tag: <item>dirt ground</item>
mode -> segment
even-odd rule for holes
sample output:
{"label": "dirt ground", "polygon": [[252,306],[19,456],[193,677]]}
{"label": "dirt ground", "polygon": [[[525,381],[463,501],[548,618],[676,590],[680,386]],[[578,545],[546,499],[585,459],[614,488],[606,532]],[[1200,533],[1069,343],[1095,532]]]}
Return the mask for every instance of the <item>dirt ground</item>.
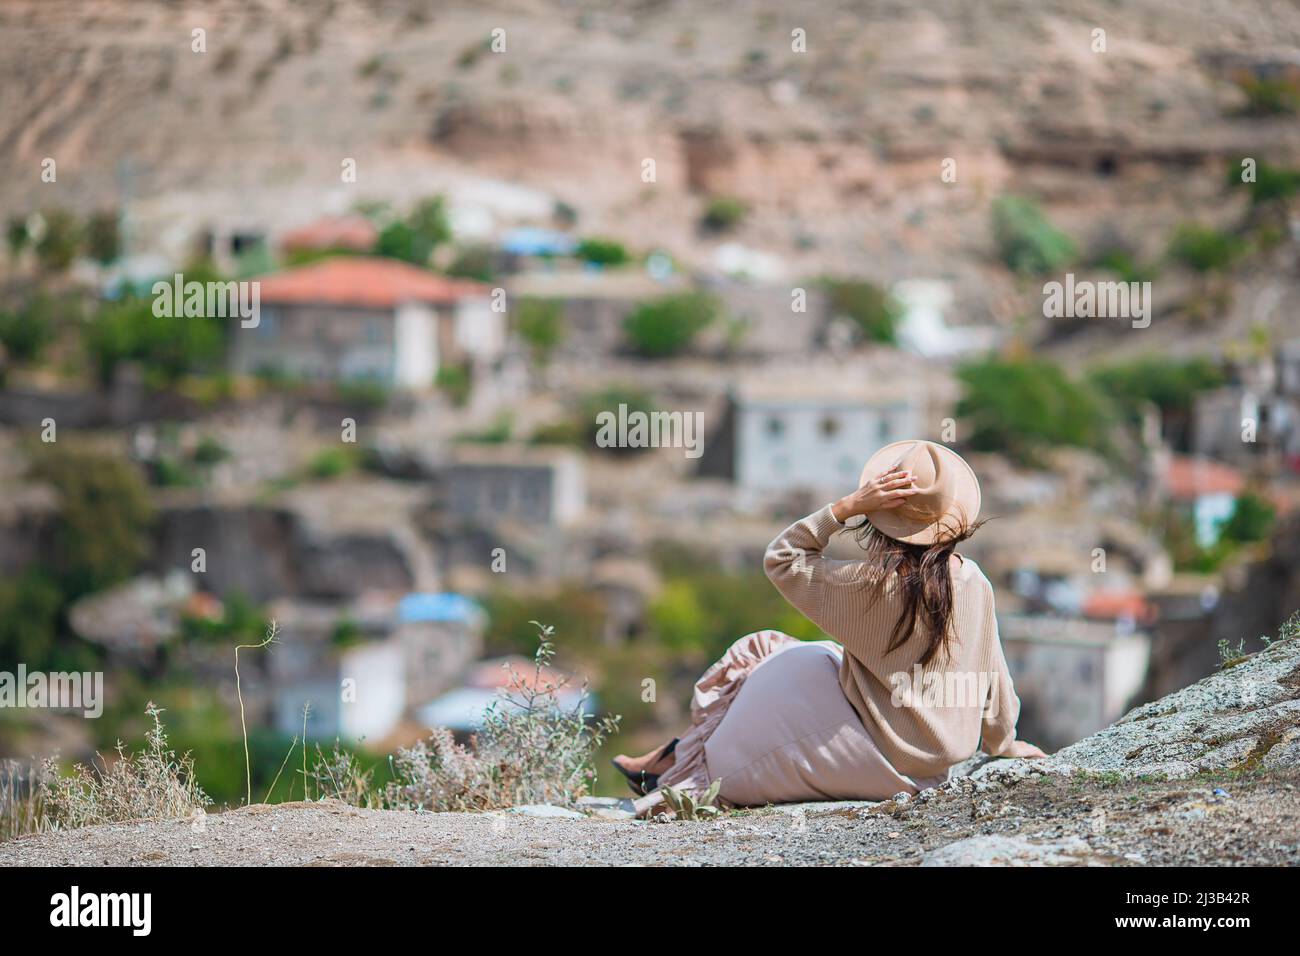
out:
{"label": "dirt ground", "polygon": [[1205,776],[1183,781],[1119,781],[1101,777],[1034,776],[1005,786],[966,785],[907,802],[803,804],[735,811],[709,822],[649,822],[624,820],[544,818],[509,813],[441,814],[362,810],[334,802],[263,805],[207,816],[200,826],[186,821],[122,824],[31,836],[0,845],[0,866],[130,865],[155,866],[284,865],[305,866],[494,865],[1300,865],[1300,770],[1241,776]]}

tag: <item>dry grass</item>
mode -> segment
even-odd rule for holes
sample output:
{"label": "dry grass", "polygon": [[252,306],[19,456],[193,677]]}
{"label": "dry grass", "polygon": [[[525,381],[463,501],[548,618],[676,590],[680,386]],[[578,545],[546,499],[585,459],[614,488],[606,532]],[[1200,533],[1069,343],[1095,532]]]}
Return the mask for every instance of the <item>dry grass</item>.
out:
{"label": "dry grass", "polygon": [[110,760],[100,755],[98,764],[75,764],[69,776],[60,776],[55,761],[47,759],[38,785],[43,820],[50,828],[63,829],[136,820],[182,819],[209,805],[211,801],[195,781],[192,760],[189,754],[179,756],[169,747],[161,719],[161,710],[150,703],[145,711],[154,722],[146,738],[146,748],[141,752],[127,753],[119,742],[115,758]]}

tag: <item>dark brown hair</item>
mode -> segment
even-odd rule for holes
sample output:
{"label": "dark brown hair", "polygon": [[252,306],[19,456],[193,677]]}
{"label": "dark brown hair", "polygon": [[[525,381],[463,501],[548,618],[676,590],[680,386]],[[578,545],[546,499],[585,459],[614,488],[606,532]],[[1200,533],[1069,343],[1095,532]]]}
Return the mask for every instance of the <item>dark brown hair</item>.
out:
{"label": "dark brown hair", "polygon": [[934,544],[912,544],[890,538],[865,521],[856,530],[856,539],[867,555],[867,562],[874,567],[870,585],[878,598],[892,576],[902,601],[902,609],[891,633],[887,651],[893,651],[905,644],[918,629],[927,642],[918,662],[923,668],[941,654],[947,657],[952,636],[953,592],[950,559],[957,545],[972,536],[982,523],[968,524],[964,522],[946,529]]}

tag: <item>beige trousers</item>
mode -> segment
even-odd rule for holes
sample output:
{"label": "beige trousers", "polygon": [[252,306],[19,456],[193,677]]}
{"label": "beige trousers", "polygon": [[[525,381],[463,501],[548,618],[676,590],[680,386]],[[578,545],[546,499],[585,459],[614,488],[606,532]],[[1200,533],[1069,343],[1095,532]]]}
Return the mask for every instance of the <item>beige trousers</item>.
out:
{"label": "beige trousers", "polygon": [[733,805],[849,799],[882,800],[901,792],[913,794],[944,779],[915,781],[897,772],[883,756],[839,686],[842,649],[834,642],[803,642],[776,631],[763,631],[741,637],[698,681],[692,701],[692,728],[678,742],[675,765],[659,779],[661,784],[698,790],[721,778],[720,798]]}

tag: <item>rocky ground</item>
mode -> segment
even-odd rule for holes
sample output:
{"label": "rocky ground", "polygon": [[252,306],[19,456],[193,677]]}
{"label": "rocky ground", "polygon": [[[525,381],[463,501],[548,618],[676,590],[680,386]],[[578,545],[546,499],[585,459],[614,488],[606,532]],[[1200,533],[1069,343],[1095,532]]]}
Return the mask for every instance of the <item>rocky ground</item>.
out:
{"label": "rocky ground", "polygon": [[940,788],[882,803],[821,803],[732,811],[710,821],[639,821],[597,800],[578,811],[541,806],[482,814],[420,813],[358,809],[335,801],[253,806],[192,821],[137,822],[35,835],[0,845],[0,865],[73,866],[110,865],[291,865],[295,866],[480,865],[1300,865],[1300,641],[1294,636],[1163,699],[1136,709],[1111,727],[1043,761],[973,759]]}
{"label": "rocky ground", "polygon": [[31,837],[0,845],[0,866],[137,866],[653,865],[1300,865],[1300,770],[1227,778],[1207,777],[1171,783],[1037,775],[1009,784],[971,781],[921,802],[805,804],[733,812],[710,822],[658,822],[534,816],[526,813],[428,814],[357,809],[334,801],[253,807],[207,817],[199,832],[187,821],[121,824]]}

